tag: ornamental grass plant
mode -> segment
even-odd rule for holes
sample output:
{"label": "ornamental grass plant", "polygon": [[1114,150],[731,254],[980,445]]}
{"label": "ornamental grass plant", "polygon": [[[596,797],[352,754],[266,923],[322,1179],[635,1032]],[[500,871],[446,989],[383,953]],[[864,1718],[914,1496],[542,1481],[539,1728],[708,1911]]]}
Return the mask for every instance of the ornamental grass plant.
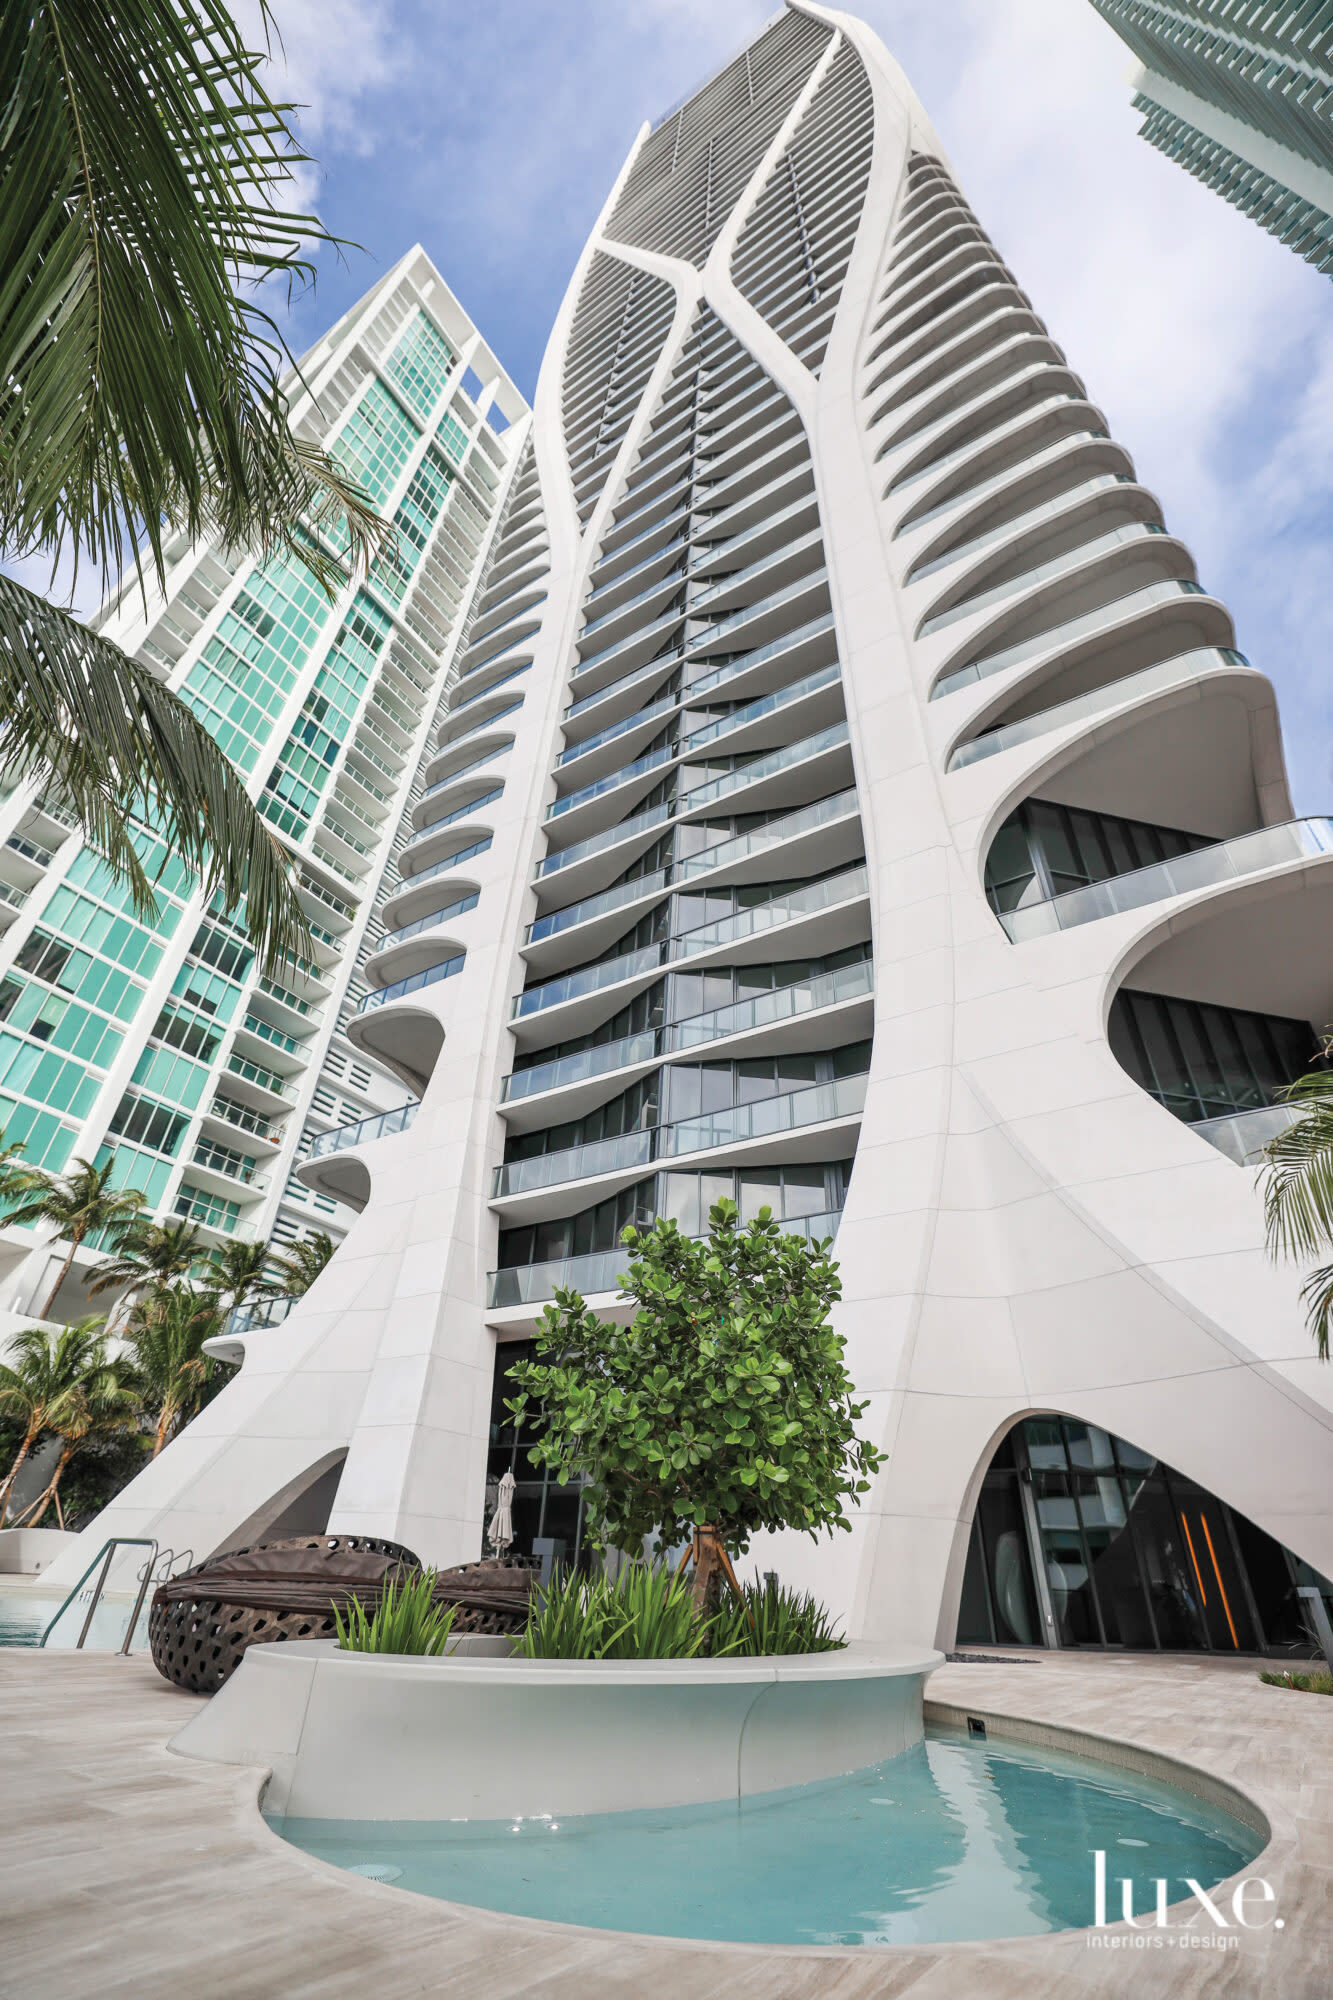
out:
{"label": "ornamental grass plant", "polygon": [[800,1595],[779,1585],[775,1579],[744,1586],[740,1598],[726,1597],[713,1615],[700,1617],[694,1608],[692,1580],[658,1564],[632,1562],[615,1578],[562,1571],[532,1603],[518,1651],[526,1658],[609,1659],[679,1659],[809,1653],[839,1649],[845,1644],[824,1608],[810,1594]]}
{"label": "ornamental grass plant", "polygon": [[436,1656],[444,1654],[459,1609],[456,1604],[444,1605],[435,1601],[433,1594],[437,1572],[428,1569],[387,1580],[376,1603],[369,1609],[353,1598],[344,1612],[333,1609],[340,1649],[354,1652],[405,1655]]}

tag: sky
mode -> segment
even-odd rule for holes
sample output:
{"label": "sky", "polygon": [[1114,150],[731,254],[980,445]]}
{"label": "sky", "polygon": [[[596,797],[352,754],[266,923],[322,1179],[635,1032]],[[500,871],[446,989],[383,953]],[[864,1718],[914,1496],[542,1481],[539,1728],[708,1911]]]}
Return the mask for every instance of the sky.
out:
{"label": "sky", "polygon": [[[1297,812],[1333,811],[1333,707],[1327,664],[1333,545],[1333,284],[1140,139],[1126,79],[1130,54],[1086,0],[863,0],[858,10],[902,65],[926,106],[974,208],[1163,506],[1168,526],[1192,547],[1203,583],[1231,605],[1242,651],[1278,685]],[[524,392],[532,394],[544,343],[577,255],[636,134],[733,53],[773,10],[766,0],[333,0],[271,0],[282,43],[273,63],[273,92],[302,102],[301,139],[319,161],[301,189],[329,229],[363,247],[323,257],[315,296],[299,299],[290,318],[292,348],[307,346],[416,240],[423,244]],[[240,20],[257,18],[256,0],[235,0]]]}

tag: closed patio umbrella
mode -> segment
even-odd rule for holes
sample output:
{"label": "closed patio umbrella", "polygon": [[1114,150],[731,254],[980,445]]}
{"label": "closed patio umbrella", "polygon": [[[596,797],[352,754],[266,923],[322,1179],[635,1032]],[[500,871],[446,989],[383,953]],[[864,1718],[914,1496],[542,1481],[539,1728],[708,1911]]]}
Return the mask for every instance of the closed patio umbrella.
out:
{"label": "closed patio umbrella", "polygon": [[512,1471],[506,1471],[500,1479],[496,1506],[487,1530],[487,1539],[498,1554],[503,1554],[514,1541],[512,1506],[516,1484]]}

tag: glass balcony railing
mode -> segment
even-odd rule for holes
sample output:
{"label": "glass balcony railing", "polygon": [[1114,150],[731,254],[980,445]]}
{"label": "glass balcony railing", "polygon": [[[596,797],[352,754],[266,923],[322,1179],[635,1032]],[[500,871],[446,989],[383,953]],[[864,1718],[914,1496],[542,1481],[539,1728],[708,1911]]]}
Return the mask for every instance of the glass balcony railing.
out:
{"label": "glass balcony railing", "polygon": [[714,742],[766,716],[777,712],[840,680],[840,665],[835,662],[781,689],[745,703],[717,721],[691,732],[683,741],[682,749],[691,754],[707,744]]}
{"label": "glass balcony railing", "polygon": [[863,865],[778,896],[715,921],[612,959],[599,961],[562,976],[532,985],[515,999],[513,1014],[518,1019],[672,962],[746,939],[865,894],[868,886],[866,871]]}
{"label": "glass balcony railing", "polygon": [[1190,1128],[1240,1166],[1260,1165],[1265,1148],[1301,1115],[1297,1106],[1283,1103],[1265,1106],[1193,1123]]}
{"label": "glass balcony railing", "polygon": [[609,1072],[698,1047],[721,1038],[775,1024],[873,993],[873,973],[870,961],[861,961],[720,1009],[712,1010],[656,1030],[648,1030],[513,1072],[504,1082],[503,1101],[512,1101],[586,1081]]}
{"label": "glass balcony railing", "polygon": [[695,699],[779,656],[784,652],[834,629],[834,618],[831,611],[762,646],[735,656],[711,672],[692,680],[683,692],[682,699]]}
{"label": "glass balcony railing", "polygon": [[663,634],[682,623],[687,615],[683,610],[669,613],[659,617],[616,641],[611,645],[579,661],[572,678],[581,679],[584,675],[600,668],[624,651],[651,638],[656,634]]}
{"label": "glass balcony railing", "polygon": [[512,1007],[512,1018],[519,1019],[601,990],[618,982],[658,968],[665,962],[666,946],[664,940],[615,958],[597,962],[563,976],[532,985],[515,997]]}
{"label": "glass balcony railing", "polygon": [[724,840],[666,868],[613,885],[606,890],[539,918],[529,927],[525,942],[536,942],[615,909],[676,882],[696,879],[699,875],[778,845],[853,812],[856,807],[856,792],[848,790],[775,819],[749,834]]}
{"label": "glass balcony railing", "polygon": [[991,608],[1010,597],[1027,593],[1091,563],[1121,547],[1168,533],[1163,525],[1149,521],[1127,525],[1091,539],[988,589],[976,593],[925,621],[919,629],[919,636],[923,638],[967,617]]}
{"label": "glass balcony railing", "polygon": [[683,697],[678,693],[672,692],[652,702],[590,737],[581,740],[562,750],[556,760],[557,770],[565,766],[675,708]]}
{"label": "glass balcony railing", "polygon": [[1110,708],[1183,682],[1213,663],[1248,666],[1246,657],[1234,649],[1217,647],[1191,650],[1018,721],[989,732],[959,746],[950,757],[947,769],[953,771]]}
{"label": "glass balcony railing", "polygon": [[489,850],[493,842],[493,836],[488,834],[483,838],[466,846],[427,868],[401,877],[399,887],[393,891],[394,898],[448,872]]}
{"label": "glass balcony railing", "polygon": [[228,1073],[252,1083],[273,1095],[290,1100],[295,1094],[288,1080],[239,1054],[233,1053],[228,1058],[225,1066]]}
{"label": "glass balcony railing", "polygon": [[503,1164],[494,1170],[493,1200],[571,1182],[645,1167],[655,1161],[718,1149],[814,1125],[859,1116],[864,1107],[867,1076],[863,1073],[760,1099],[706,1115]]}
{"label": "glass balcony railing", "polygon": [[774,776],[848,742],[849,734],[847,722],[842,721],[814,735],[760,756],[724,776],[695,787],[685,793],[680,801],[680,810],[695,811],[747,787],[757,780]]}
{"label": "glass balcony railing", "polygon": [[[489,716],[479,720],[453,738],[435,754],[439,755],[444,754],[444,750],[454,748],[457,744],[482,731],[498,724],[505,718],[517,712],[523,705],[525,697],[520,696]],[[439,781],[443,783],[452,782],[452,779]],[[510,746],[501,746],[502,750]],[[494,754],[502,754],[499,750]]]}
{"label": "glass balcony railing", "polygon": [[502,1101],[512,1102],[559,1087],[582,1082],[641,1061],[650,1060],[662,1053],[662,1031],[646,1030],[636,1035],[600,1044],[564,1057],[513,1072],[503,1082]]}
{"label": "glass balcony railing", "polygon": [[[732,591],[746,588],[762,579],[768,571],[780,566],[794,556],[822,545],[821,531],[817,528],[778,548],[768,551],[748,565],[711,583],[694,597],[689,607],[691,616],[697,615]],[[737,615],[747,607],[738,607]]]}
{"label": "glass balcony railing", "polygon": [[794,811],[786,813],[747,833],[735,836],[681,859],[674,865],[673,880],[686,881],[778,846],[792,839],[854,814],[859,807],[855,788],[847,788]]}
{"label": "glass balcony railing", "polygon": [[676,745],[666,744],[573,792],[555,800],[547,807],[545,816],[548,821],[558,818],[564,814],[657,769],[672,761],[679,753]]}
{"label": "glass balcony railing", "polygon": [[714,646],[748,624],[779,610],[787,603],[827,584],[827,568],[820,566],[783,588],[711,624],[705,631],[691,635],[686,649],[692,653],[702,648]]}
{"label": "glass balcony railing", "polygon": [[[475,702],[493,694],[499,689],[521,675],[530,671],[532,663],[530,659],[517,666],[509,672],[498,677],[487,685],[450,702],[449,714],[454,714]],[[495,718],[487,718],[487,723]]]}
{"label": "glass balcony railing", "polygon": [[418,1101],[411,1101],[399,1107],[319,1135],[314,1139],[307,1156],[311,1161],[375,1139],[409,1129],[420,1107]]}
{"label": "glass balcony railing", "polygon": [[585,859],[662,824],[673,816],[673,807],[666,801],[598,833],[546,856],[537,869],[538,879],[543,879],[574,863]]}
{"label": "glass balcony railing", "polygon": [[1132,910],[1175,895],[1191,893],[1295,861],[1333,853],[1333,819],[1322,817],[1289,822],[1259,830],[1067,892],[1057,897],[1003,913],[1000,920],[1012,941],[1017,942]]}
{"label": "glass balcony railing", "polygon": [[683,656],[683,647],[676,645],[664,653],[658,653],[644,665],[635,668],[627,674],[568,704],[563,718],[566,722],[594,705],[618,696],[637,685],[661,678],[663,674],[671,672]]}
{"label": "glass balcony railing", "polygon": [[450,825],[469,818],[503,796],[504,787],[502,783],[485,792],[452,811],[426,823],[407,844],[404,851],[410,851]]}
{"label": "glass balcony railing", "polygon": [[[1013,467],[1000,472],[963,489],[906,523],[897,533],[913,533],[933,521],[968,504],[975,504],[1013,483],[1014,476]],[[1090,430],[1076,430],[1064,432],[1052,449],[1058,450],[1075,441],[1089,441],[1104,434]],[[951,552],[913,574],[908,580],[915,581],[954,560],[956,556]],[[1035,466],[1041,462],[1038,457],[1029,462]],[[1125,475],[1113,475],[1116,479],[1129,477]],[[1065,398],[1051,399],[1060,402]],[[959,549],[958,555],[967,552]],[[1025,411],[1023,421],[1028,418]]]}
{"label": "glass balcony railing", "polygon": [[[615,577],[589,591],[585,602],[589,607],[604,596],[606,592],[623,584],[677,550],[684,550],[688,545],[688,535],[680,534],[669,538],[638,563],[618,572]],[[617,611],[626,607],[631,600],[626,600],[624,606],[617,607]],[[585,626],[584,631],[591,630],[592,626]],[[627,548],[635,544],[622,545]]]}
{"label": "glass balcony railing", "polygon": [[615,885],[599,894],[538,919],[528,927],[525,941],[530,943],[540,941],[597,916],[605,914],[665,887],[670,879],[670,871],[665,868]]}
{"label": "glass balcony railing", "polygon": [[461,971],[466,961],[466,954],[459,954],[434,966],[365,995],[358,1004],[357,1015],[363,1015],[414,992],[455,975]]}
{"label": "glass balcony railing", "polygon": [[661,1128],[660,1158],[675,1157],[745,1142],[802,1127],[859,1115],[864,1108],[867,1078],[864,1073],[763,1099]]}
{"label": "glass balcony railing", "polygon": [[943,675],[931,690],[931,701],[1049,652],[1053,652],[1139,611],[1183,595],[1204,594],[1199,584],[1181,580],[1153,584],[1056,625],[1043,632]]}
{"label": "glass balcony railing", "polygon": [[[926,478],[940,476],[998,441],[1003,435],[1002,431],[988,427],[983,433],[972,436],[962,445],[894,481],[889,490],[892,495],[908,491]],[[943,430],[991,401],[996,392],[1012,388],[1021,376],[1000,380],[973,402],[951,412],[939,421],[938,428]],[[1018,415],[1025,425],[1041,413],[1064,404],[1085,402],[1086,398],[1067,392],[1060,392],[1025,407]],[[909,441],[919,448],[927,441],[928,433],[922,433]],[[1031,376],[1040,373],[1048,364],[1043,363],[1023,372]],[[877,455],[877,459],[884,457],[890,447],[884,446]],[[892,447],[895,452],[907,444],[908,439]]]}
{"label": "glass balcony railing", "polygon": [[423,932],[440,926],[476,907],[479,901],[479,892],[475,891],[461,898],[395,931],[384,933],[375,949],[381,951],[400,944]]}
{"label": "glass balcony railing", "polygon": [[494,1170],[492,1198],[516,1195],[567,1182],[649,1165],[654,1157],[657,1128],[626,1133],[619,1136],[503,1164]]}
{"label": "glass balcony railing", "polygon": [[462,779],[489,764],[513,747],[508,742],[493,748],[481,756],[454,770],[444,777],[427,786],[421,796],[422,803],[446,791]]}
{"label": "glass balcony railing", "polygon": [[679,587],[684,579],[684,566],[679,565],[668,571],[642,590],[584,625],[579,635],[581,641],[638,608],[645,605],[666,591]]}
{"label": "glass balcony railing", "polygon": [[[491,1273],[488,1280],[488,1307],[494,1309],[540,1303],[553,1299],[557,1290],[573,1289],[587,1296],[616,1291],[633,1258],[625,1247],[540,1264],[505,1268]],[[841,1217],[840,1209],[810,1216],[788,1218],[780,1222],[781,1231],[818,1242],[836,1236]]]}
{"label": "glass balcony railing", "polygon": [[[1131,474],[1109,473],[1093,476],[1062,492],[1053,500],[950,549],[945,553],[912,570],[906,581],[915,584],[958,563],[972,559],[988,548],[999,546],[1016,535],[1028,532],[1043,522],[1055,519],[1095,493],[1109,490],[1119,483],[1134,484]],[[1006,485],[1012,482],[1013,474],[1011,469],[995,481],[984,484]]]}

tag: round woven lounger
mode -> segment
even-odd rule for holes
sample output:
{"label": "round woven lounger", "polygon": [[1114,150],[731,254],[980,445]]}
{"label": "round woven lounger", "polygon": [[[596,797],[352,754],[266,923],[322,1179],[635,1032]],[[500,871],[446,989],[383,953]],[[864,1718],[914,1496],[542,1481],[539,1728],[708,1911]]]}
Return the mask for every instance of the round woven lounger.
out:
{"label": "round woven lounger", "polygon": [[[231,1551],[210,1558],[156,1588],[151,1605],[148,1637],[155,1666],[168,1681],[194,1692],[213,1694],[226,1682],[251,1644],[335,1637],[334,1609],[345,1611],[352,1599],[373,1607],[386,1584],[422,1570],[418,1557],[404,1546],[378,1537],[325,1535],[293,1538]],[[523,1630],[535,1569],[510,1562],[483,1560],[438,1573],[432,1594],[438,1602],[458,1605],[454,1634],[509,1634]]]}

